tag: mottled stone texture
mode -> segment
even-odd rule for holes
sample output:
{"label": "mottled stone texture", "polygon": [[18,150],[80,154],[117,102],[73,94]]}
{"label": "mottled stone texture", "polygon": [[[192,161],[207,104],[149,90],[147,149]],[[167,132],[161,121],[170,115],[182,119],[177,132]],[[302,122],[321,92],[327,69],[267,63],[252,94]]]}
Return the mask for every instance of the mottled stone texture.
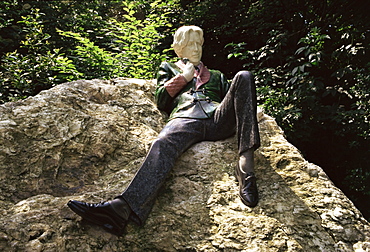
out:
{"label": "mottled stone texture", "polygon": [[237,195],[238,190],[233,172],[237,159],[236,138],[215,142],[203,142],[192,147],[178,161],[144,227],[129,225],[127,234],[122,237],[117,237],[85,222],[66,207],[68,200],[73,199],[97,202],[110,199],[123,191],[143,159],[152,141],[164,125],[165,119],[152,102],[154,83],[150,81],[127,79],[116,79],[109,81],[95,80],[66,83],[22,101],[0,105],[0,251],[267,251],[370,251],[370,225],[352,203],[330,180],[321,168],[304,160],[299,151],[286,141],[281,130],[272,118],[260,112],[259,121],[262,145],[255,154],[259,190],[261,199],[259,205],[252,209],[243,205]]}

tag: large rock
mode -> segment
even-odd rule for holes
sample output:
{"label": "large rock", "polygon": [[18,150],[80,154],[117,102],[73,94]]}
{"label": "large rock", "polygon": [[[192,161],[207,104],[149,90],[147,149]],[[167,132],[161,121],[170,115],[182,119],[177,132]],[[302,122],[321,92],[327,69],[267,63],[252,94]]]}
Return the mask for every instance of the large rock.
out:
{"label": "large rock", "polygon": [[142,161],[152,141],[165,123],[165,118],[155,107],[153,101],[154,83],[150,81],[127,79],[117,79],[110,81],[95,80],[66,83],[22,101],[0,105],[0,201],[0,251],[269,251],[370,251],[370,225],[352,203],[330,180],[320,167],[306,161],[295,147],[288,143],[274,119],[259,112],[262,146],[255,152],[260,201],[256,208],[245,207],[238,197],[238,189],[233,172],[237,160],[236,139],[232,138],[216,142],[202,142],[189,149],[178,161],[154,207],[144,227],[129,225],[125,236],[117,237],[83,221],[66,207],[68,200],[73,199],[97,202],[110,199],[121,193],[128,184]]}

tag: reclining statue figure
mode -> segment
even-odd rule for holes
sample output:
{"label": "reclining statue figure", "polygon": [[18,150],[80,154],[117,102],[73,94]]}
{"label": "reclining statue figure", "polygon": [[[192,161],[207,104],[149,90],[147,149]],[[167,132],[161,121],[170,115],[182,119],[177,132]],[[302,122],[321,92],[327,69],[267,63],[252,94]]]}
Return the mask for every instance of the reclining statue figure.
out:
{"label": "reclining statue figure", "polygon": [[175,63],[163,62],[160,66],[157,75],[157,86],[155,94],[156,103],[159,109],[169,114],[169,121],[152,144],[144,161],[129,185],[123,193],[112,200],[107,202],[94,204],[72,200],[68,202],[68,206],[76,213],[86,220],[104,228],[108,231],[119,236],[123,234],[127,224],[130,220],[139,225],[143,225],[151,210],[160,189],[178,157],[192,145],[201,141],[213,141],[225,139],[237,133],[239,158],[234,172],[239,184],[239,195],[243,203],[251,208],[258,204],[258,194],[254,169],[254,152],[260,145],[260,140],[257,119],[256,91],[253,76],[249,71],[239,71],[230,83],[220,71],[208,69],[201,61],[203,41],[204,42],[202,29],[196,26],[182,26],[175,32],[174,37],[173,47],[180,60]]}

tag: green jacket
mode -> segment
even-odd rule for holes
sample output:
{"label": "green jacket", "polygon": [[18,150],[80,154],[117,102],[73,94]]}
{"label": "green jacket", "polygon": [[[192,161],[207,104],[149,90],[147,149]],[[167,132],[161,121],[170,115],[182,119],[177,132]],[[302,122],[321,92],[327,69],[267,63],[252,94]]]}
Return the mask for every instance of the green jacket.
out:
{"label": "green jacket", "polygon": [[175,97],[171,97],[164,86],[166,82],[178,74],[182,73],[182,70],[173,63],[163,62],[160,66],[157,75],[157,85],[155,95],[155,100],[158,108],[163,111],[167,112],[170,115],[169,120],[176,118],[190,118],[205,119],[211,117],[218,106],[225,96],[229,88],[229,83],[224,75],[220,71],[214,70],[209,70],[211,75],[209,81],[198,88],[198,90],[195,90],[196,83],[194,79],[187,84]]}

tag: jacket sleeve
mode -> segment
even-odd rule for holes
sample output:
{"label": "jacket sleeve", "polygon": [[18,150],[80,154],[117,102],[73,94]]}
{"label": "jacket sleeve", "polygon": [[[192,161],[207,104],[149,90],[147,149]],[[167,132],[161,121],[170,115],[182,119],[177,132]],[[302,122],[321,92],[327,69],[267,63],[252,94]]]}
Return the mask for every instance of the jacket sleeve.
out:
{"label": "jacket sleeve", "polygon": [[159,109],[166,112],[166,113],[170,114],[172,109],[174,97],[171,96],[167,90],[166,86],[165,84],[174,77],[175,77],[177,73],[173,71],[173,68],[166,62],[162,62],[157,73],[157,85],[155,93],[155,101],[158,108]]}

